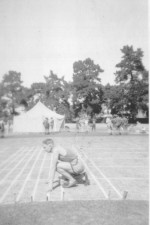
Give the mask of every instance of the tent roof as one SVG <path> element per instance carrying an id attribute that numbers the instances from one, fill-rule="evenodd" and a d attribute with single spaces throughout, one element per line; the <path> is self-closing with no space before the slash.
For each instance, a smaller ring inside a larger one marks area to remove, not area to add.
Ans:
<path id="1" fill-rule="evenodd" d="M 25 113 L 26 116 L 31 117 L 40 117 L 38 116 L 48 117 L 48 118 L 52 117 L 60 119 L 64 118 L 64 116 L 62 115 L 60 115 L 55 112 L 51 110 L 42 103 L 39 101 L 35 106 Z"/>

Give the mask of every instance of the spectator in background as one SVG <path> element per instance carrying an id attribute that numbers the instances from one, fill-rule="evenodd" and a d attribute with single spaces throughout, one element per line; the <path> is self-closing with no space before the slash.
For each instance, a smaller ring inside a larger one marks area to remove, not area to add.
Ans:
<path id="1" fill-rule="evenodd" d="M 49 123 L 50 127 L 50 132 L 53 132 L 54 124 L 54 120 L 51 116 Z"/>
<path id="2" fill-rule="evenodd" d="M 106 122 L 109 134 L 112 135 L 113 123 L 112 125 L 111 119 L 112 118 L 108 117 L 106 118 Z"/>
<path id="3" fill-rule="evenodd" d="M 92 119 L 92 131 L 95 131 L 96 129 L 96 118 L 94 116 Z"/>
<path id="4" fill-rule="evenodd" d="M 77 116 L 76 123 L 76 128 L 77 132 L 79 132 L 80 126 L 79 116 L 78 118 Z"/>
<path id="5" fill-rule="evenodd" d="M 4 121 L 2 119 L 0 122 L 0 132 L 1 138 L 4 138 L 5 132 L 5 128 Z"/>
<path id="6" fill-rule="evenodd" d="M 44 122 L 43 120 L 43 124 L 45 131 L 45 135 L 49 134 L 49 123 L 48 118 L 45 118 Z"/>

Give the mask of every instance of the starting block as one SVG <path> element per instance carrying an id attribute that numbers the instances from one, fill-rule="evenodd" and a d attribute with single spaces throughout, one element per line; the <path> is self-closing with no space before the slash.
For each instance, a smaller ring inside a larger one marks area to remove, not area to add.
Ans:
<path id="1" fill-rule="evenodd" d="M 49 201 L 50 199 L 50 192 L 47 192 L 46 197 L 46 201 Z"/>

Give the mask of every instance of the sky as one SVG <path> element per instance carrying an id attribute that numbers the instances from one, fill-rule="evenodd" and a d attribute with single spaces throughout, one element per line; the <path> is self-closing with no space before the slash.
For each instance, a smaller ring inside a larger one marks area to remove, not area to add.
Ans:
<path id="1" fill-rule="evenodd" d="M 140 48 L 144 51 L 143 63 L 147 70 L 148 68 L 148 0 L 0 0 L 0 79 L 11 70 L 20 72 L 24 87 L 28 87 L 35 82 L 45 82 L 44 76 L 49 76 L 51 69 L 59 77 L 64 76 L 65 81 L 72 81 L 73 71 L 73 63 L 79 60 L 84 60 L 89 57 L 105 71 L 100 74 L 101 81 L 103 85 L 109 83 L 114 84 L 115 74 L 116 69 L 115 65 L 121 61 L 122 54 L 121 49 L 126 45 L 133 46 L 134 50 Z"/>

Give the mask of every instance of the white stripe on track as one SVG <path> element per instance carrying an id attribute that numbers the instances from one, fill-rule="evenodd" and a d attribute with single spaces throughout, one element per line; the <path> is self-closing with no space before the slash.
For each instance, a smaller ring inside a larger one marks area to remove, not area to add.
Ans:
<path id="1" fill-rule="evenodd" d="M 9 162 L 12 158 L 16 157 L 17 154 L 21 152 L 25 149 L 25 147 L 21 147 L 21 149 L 20 149 L 12 155 L 7 159 L 1 163 L 0 168 L 0 170 L 2 166 L 3 168 L 3 165 Z"/>
<path id="2" fill-rule="evenodd" d="M 111 153 L 116 154 L 121 154 L 119 153 L 128 154 L 147 154 L 148 156 L 148 151 L 143 152 L 145 151 L 136 151 L 130 152 L 132 151 L 128 152 L 130 151 L 105 151 L 100 153 L 104 154 L 102 153 L 106 154 L 104 153 L 113 154 Z M 95 149 L 94 147 L 92 150 Z M 83 147 L 84 149 L 86 148 L 84 147 Z"/>
<path id="3" fill-rule="evenodd" d="M 42 154 L 43 149 L 41 149 L 37 155 L 37 157 L 36 157 L 34 162 L 25 180 L 24 181 L 24 182 L 17 196 L 16 201 L 20 201 L 19 200 L 24 190 L 26 183 L 30 180 L 32 179 L 29 179 L 32 173 L 36 163 L 37 163 L 38 158 L 39 159 L 41 152 Z M 32 180 L 34 180 L 33 178 Z"/>
<path id="4" fill-rule="evenodd" d="M 10 167 L 12 166 L 10 165 L 16 161 L 19 161 L 23 154 L 23 153 L 27 152 L 26 151 L 25 147 L 23 151 L 22 149 L 22 151 L 18 153 L 19 154 L 15 156 L 17 157 L 13 158 L 13 160 L 9 163 L 9 167 Z M 5 169 L 9 170 L 8 167 L 8 165 L 4 166 L 0 171 L 1 174 L 4 170 L 7 170 Z"/>
<path id="5" fill-rule="evenodd" d="M 65 190 L 61 184 L 61 190 L 60 188 L 61 192 L 61 195 L 60 198 L 62 202 L 64 199 Z"/>
<path id="6" fill-rule="evenodd" d="M 6 190 L 3 195 L 0 199 L 0 204 L 2 202 L 8 193 L 11 188 L 14 184 L 18 178 L 22 173 L 23 172 L 30 161 L 34 156 L 35 152 L 36 154 L 36 148 L 32 153 L 31 155 L 24 165 L 15 178 L 14 180 L 13 178 L 13 180 L 9 186 Z"/>
<path id="7" fill-rule="evenodd" d="M 49 179 L 51 171 L 52 164 L 53 158 L 53 154 L 51 154 L 50 157 L 50 162 L 49 171 L 49 175 L 48 179 Z"/>
<path id="8" fill-rule="evenodd" d="M 100 183 L 96 177 L 89 168 L 82 158 L 78 152 L 78 155 L 83 163 L 88 172 L 90 173 L 91 177 L 93 177 L 94 180 L 102 193 L 104 194 L 105 198 L 109 199 L 108 198 L 108 195 L 105 191 L 103 187 L 102 187 Z"/>
<path id="9" fill-rule="evenodd" d="M 11 173 L 23 162 L 26 157 L 27 155 L 28 157 L 28 152 L 26 152 L 23 158 L 21 158 L 23 159 L 19 161 L 15 166 L 16 167 L 11 168 L 13 169 L 9 171 L 4 178 L 0 181 L 0 185 L 4 182 Z M 22 153 L 24 153 L 23 151 Z"/>
<path id="10" fill-rule="evenodd" d="M 111 182 L 101 171 L 95 164 L 91 159 L 89 159 L 87 155 L 83 152 L 82 153 L 85 157 L 86 158 L 87 158 L 90 163 L 91 161 L 91 163 L 93 166 L 100 174 L 109 184 L 114 190 L 117 194 L 118 196 L 122 198 L 122 195 L 117 189 Z"/>
<path id="11" fill-rule="evenodd" d="M 42 161 L 39 172 L 35 185 L 31 196 L 32 196 L 33 201 L 34 201 L 37 188 L 40 178 L 40 177 L 43 167 L 47 154 L 48 153 L 44 153 L 44 157 L 43 157 Z"/>
<path id="12" fill-rule="evenodd" d="M 118 165 L 116 166 L 98 166 L 101 168 L 145 168 L 145 169 L 150 167 L 146 166 L 122 166 Z"/>
<path id="13" fill-rule="evenodd" d="M 49 181 L 51 170 L 53 157 L 53 154 L 50 154 L 50 163 L 48 177 L 48 183 L 49 185 Z M 51 197 L 51 192 L 49 192 L 47 193 L 48 201 L 50 201 Z"/>
<path id="14" fill-rule="evenodd" d="M 122 160 L 122 159 L 125 160 L 140 160 L 141 162 L 141 157 L 131 157 L 133 158 L 129 157 L 128 158 L 126 157 L 117 157 L 117 159 Z M 102 157 L 93 157 L 88 155 L 88 156 L 93 158 L 93 160 L 97 159 L 95 160 L 101 160 L 101 159 L 105 160 L 109 160 L 113 158 L 111 157 L 106 157 L 108 156 Z M 148 157 L 142 157 L 143 159 L 148 160 Z"/>

